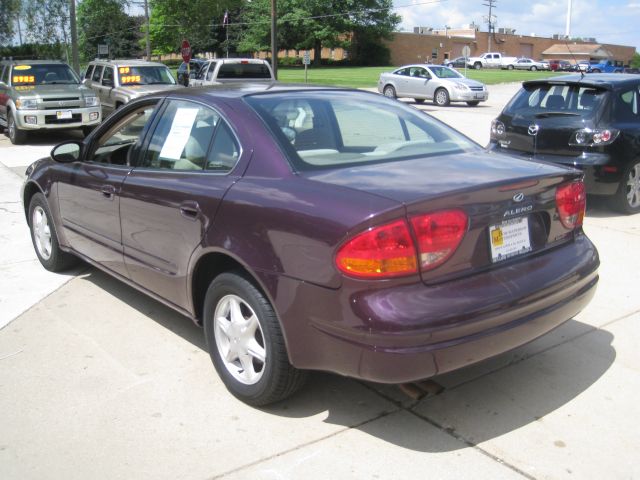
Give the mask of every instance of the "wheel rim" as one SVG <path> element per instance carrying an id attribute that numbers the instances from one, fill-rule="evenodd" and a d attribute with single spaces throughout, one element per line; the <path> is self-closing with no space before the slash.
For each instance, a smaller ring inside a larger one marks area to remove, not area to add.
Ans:
<path id="1" fill-rule="evenodd" d="M 47 260 L 51 257 L 52 245 L 51 229 L 44 209 L 40 206 L 36 206 L 33 211 L 32 218 L 32 225 L 33 235 L 37 251 L 43 259 Z"/>
<path id="2" fill-rule="evenodd" d="M 628 175 L 627 180 L 627 201 L 630 207 L 635 208 L 640 207 L 640 162 L 632 167 Z"/>
<path id="3" fill-rule="evenodd" d="M 391 88 L 387 87 L 384 91 L 384 95 L 387 97 L 392 98 L 394 97 L 393 90 Z"/>
<path id="4" fill-rule="evenodd" d="M 216 347 L 226 369 L 236 380 L 246 385 L 253 385 L 261 379 L 264 372 L 266 357 L 266 350 L 264 346 L 264 336 L 257 316 L 251 307 L 241 298 L 235 295 L 226 295 L 219 300 L 214 313 L 214 323 Z"/>
<path id="5" fill-rule="evenodd" d="M 8 123 L 8 131 L 9 137 L 11 140 L 15 140 L 15 123 L 11 116 L 10 118 L 9 116 Z"/>
<path id="6" fill-rule="evenodd" d="M 443 91 L 441 90 L 437 92 L 436 96 L 436 100 L 439 105 L 444 105 L 446 102 L 446 93 Z"/>

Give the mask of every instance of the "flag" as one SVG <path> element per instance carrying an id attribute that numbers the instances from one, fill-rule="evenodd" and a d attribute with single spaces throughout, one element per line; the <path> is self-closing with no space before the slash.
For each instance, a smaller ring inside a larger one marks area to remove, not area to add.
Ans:
<path id="1" fill-rule="evenodd" d="M 229 11 L 225 10 L 224 17 L 222 22 L 226 29 L 227 25 L 228 27 L 229 21 L 229 17 L 228 12 Z"/>

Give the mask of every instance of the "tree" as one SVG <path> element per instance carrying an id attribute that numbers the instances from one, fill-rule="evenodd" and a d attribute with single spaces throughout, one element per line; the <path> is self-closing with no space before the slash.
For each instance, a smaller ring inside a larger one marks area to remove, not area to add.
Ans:
<path id="1" fill-rule="evenodd" d="M 177 52 L 183 39 L 188 39 L 194 52 L 220 50 L 227 33 L 220 29 L 225 11 L 237 9 L 241 0 L 194 0 L 190 1 L 178 0 L 150 0 L 151 11 L 150 26 L 150 35 L 154 54 Z"/>
<path id="2" fill-rule="evenodd" d="M 46 53 L 51 51 L 53 46 L 64 49 L 66 60 L 69 61 L 70 54 L 69 53 L 70 31 L 69 18 L 69 0 L 22 0 L 21 15 L 25 20 L 26 27 L 25 32 L 26 41 L 39 46 L 43 46 L 43 50 L 37 48 L 37 55 L 44 56 L 50 56 Z"/>
<path id="3" fill-rule="evenodd" d="M 631 61 L 630 66 L 634 68 L 640 68 L 640 53 L 639 53 L 636 51 Z"/>
<path id="4" fill-rule="evenodd" d="M 0 45 L 5 44 L 11 44 L 16 32 L 16 23 L 21 5 L 19 0 L 0 0 Z"/>
<path id="5" fill-rule="evenodd" d="M 123 58 L 139 56 L 140 50 L 138 43 L 141 33 L 142 17 L 130 17 L 124 10 L 127 0 L 83 0 L 79 5 L 77 10 L 80 52 L 82 59 L 89 60 L 96 56 L 99 44 L 109 44 L 110 57 L 119 57 Z"/>
<path id="6" fill-rule="evenodd" d="M 359 40 L 358 47 L 364 52 L 372 52 L 365 46 L 372 43 L 380 45 L 379 50 L 383 48 L 380 44 L 380 38 L 389 38 L 400 21 L 400 17 L 391 13 L 392 0 L 279 0 L 278 5 L 278 46 L 284 49 L 314 49 L 314 63 L 319 66 L 321 59 L 321 51 L 323 47 L 333 48 L 338 47 L 348 48 L 352 46 L 352 37 Z M 255 0 L 245 4 L 244 17 L 247 26 L 242 36 L 239 46 L 240 51 L 248 51 L 270 50 L 270 26 L 269 22 L 270 8 L 270 0 Z"/>

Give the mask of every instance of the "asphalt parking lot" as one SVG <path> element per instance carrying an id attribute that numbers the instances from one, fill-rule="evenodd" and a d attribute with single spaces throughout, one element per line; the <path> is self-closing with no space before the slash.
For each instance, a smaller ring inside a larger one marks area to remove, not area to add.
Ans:
<path id="1" fill-rule="evenodd" d="M 593 302 L 571 321 L 533 343 L 489 361 L 433 379 L 443 390 L 416 400 L 394 386 L 375 385 L 323 373 L 313 373 L 306 387 L 291 399 L 264 410 L 248 407 L 228 394 L 212 367 L 201 330 L 187 319 L 95 269 L 87 267 L 62 276 L 43 271 L 33 253 L 18 194 L 25 167 L 66 136 L 48 134 L 27 146 L 15 147 L 0 134 L 0 348 L 0 480 L 13 479 L 298 479 L 503 478 L 556 479 L 564 478 L 625 479 L 639 478 L 640 360 L 636 347 L 640 342 L 640 214 L 629 218 L 611 211 L 601 202 L 590 202 L 584 229 L 601 252 L 600 284 Z M 474 109 L 464 105 L 441 108 L 426 103 L 418 107 L 459 129 L 481 144 L 487 144 L 490 123 L 515 91 L 518 85 L 490 86 L 490 101 Z"/>

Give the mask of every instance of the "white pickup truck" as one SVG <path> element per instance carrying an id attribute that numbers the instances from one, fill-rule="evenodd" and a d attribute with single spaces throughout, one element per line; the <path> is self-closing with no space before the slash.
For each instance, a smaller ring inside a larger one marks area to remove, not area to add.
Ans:
<path id="1" fill-rule="evenodd" d="M 477 69 L 486 68 L 502 68 L 503 65 L 507 65 L 516 61 L 518 57 L 507 57 L 497 52 L 488 52 L 476 57 L 469 57 L 467 60 L 467 67 Z"/>
<path id="2" fill-rule="evenodd" d="M 259 59 L 255 59 L 233 58 L 229 59 L 213 59 L 201 67 L 197 74 L 191 74 L 189 84 L 191 86 L 195 86 L 212 85 L 225 83 L 248 82 L 271 82 L 275 80 L 271 67 L 267 61 Z"/>

